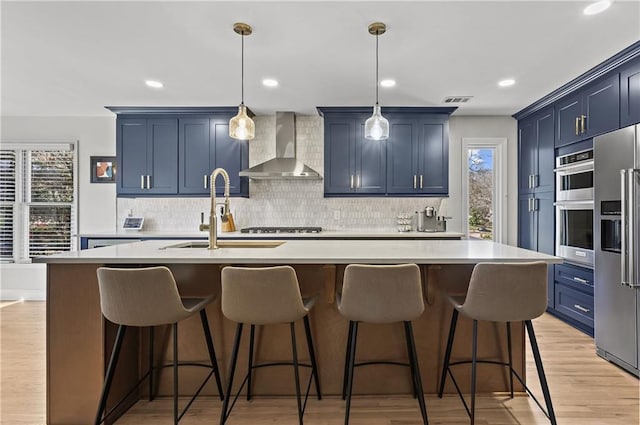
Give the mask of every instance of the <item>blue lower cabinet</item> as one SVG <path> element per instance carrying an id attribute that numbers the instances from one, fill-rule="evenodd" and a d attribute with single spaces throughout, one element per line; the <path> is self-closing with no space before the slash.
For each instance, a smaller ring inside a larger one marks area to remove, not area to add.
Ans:
<path id="1" fill-rule="evenodd" d="M 594 275 L 593 270 L 569 264 L 557 264 L 555 268 L 554 282 L 555 304 L 549 311 L 575 327 L 593 337 L 594 329 Z"/>

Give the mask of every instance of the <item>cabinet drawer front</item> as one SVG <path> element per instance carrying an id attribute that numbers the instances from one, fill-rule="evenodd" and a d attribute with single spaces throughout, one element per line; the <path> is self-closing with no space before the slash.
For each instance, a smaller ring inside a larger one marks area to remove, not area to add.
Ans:
<path id="1" fill-rule="evenodd" d="M 555 281 L 576 290 L 582 291 L 592 295 L 593 294 L 594 282 L 593 270 L 581 268 L 563 264 L 555 265 Z"/>
<path id="2" fill-rule="evenodd" d="M 588 326 L 593 327 L 594 325 L 594 305 L 593 296 L 575 290 L 560 283 L 556 283 L 555 290 L 555 309 L 560 312 Z"/>

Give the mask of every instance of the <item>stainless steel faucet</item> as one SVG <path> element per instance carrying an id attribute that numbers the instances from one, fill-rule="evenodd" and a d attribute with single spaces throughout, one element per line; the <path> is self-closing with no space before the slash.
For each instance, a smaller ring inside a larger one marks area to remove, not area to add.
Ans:
<path id="1" fill-rule="evenodd" d="M 218 175 L 222 175 L 224 182 L 224 209 L 222 217 L 227 217 L 230 210 L 229 196 L 230 186 L 230 181 L 228 173 L 222 168 L 215 168 L 210 176 L 210 192 L 211 206 L 210 211 L 209 224 L 200 223 L 199 230 L 202 231 L 209 231 L 209 244 L 208 249 L 218 249 L 217 240 L 217 223 L 216 206 L 215 181 Z M 204 218 L 205 217 L 201 217 L 202 222 Z"/>

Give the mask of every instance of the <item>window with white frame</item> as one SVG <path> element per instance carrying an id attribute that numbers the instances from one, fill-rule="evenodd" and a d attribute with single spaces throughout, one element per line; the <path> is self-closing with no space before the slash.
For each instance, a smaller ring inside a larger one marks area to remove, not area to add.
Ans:
<path id="1" fill-rule="evenodd" d="M 0 148 L 0 262 L 28 262 L 34 257 L 65 251 L 76 250 L 77 216 L 77 181 L 76 148 L 73 143 L 40 143 L 26 142 L 4 143 Z"/>
<path id="2" fill-rule="evenodd" d="M 507 205 L 506 201 L 507 187 L 507 168 L 506 164 L 507 152 L 507 138 L 462 138 L 462 175 L 463 211 L 467 212 L 467 222 L 462 225 L 468 239 L 487 239 L 499 242 L 506 243 L 507 227 Z"/>

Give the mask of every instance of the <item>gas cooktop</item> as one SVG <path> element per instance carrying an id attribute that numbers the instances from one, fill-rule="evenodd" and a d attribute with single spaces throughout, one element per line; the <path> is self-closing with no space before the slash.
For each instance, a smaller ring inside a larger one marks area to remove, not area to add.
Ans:
<path id="1" fill-rule="evenodd" d="M 320 227 L 250 227 L 241 229 L 241 233 L 320 233 L 323 229 Z"/>

